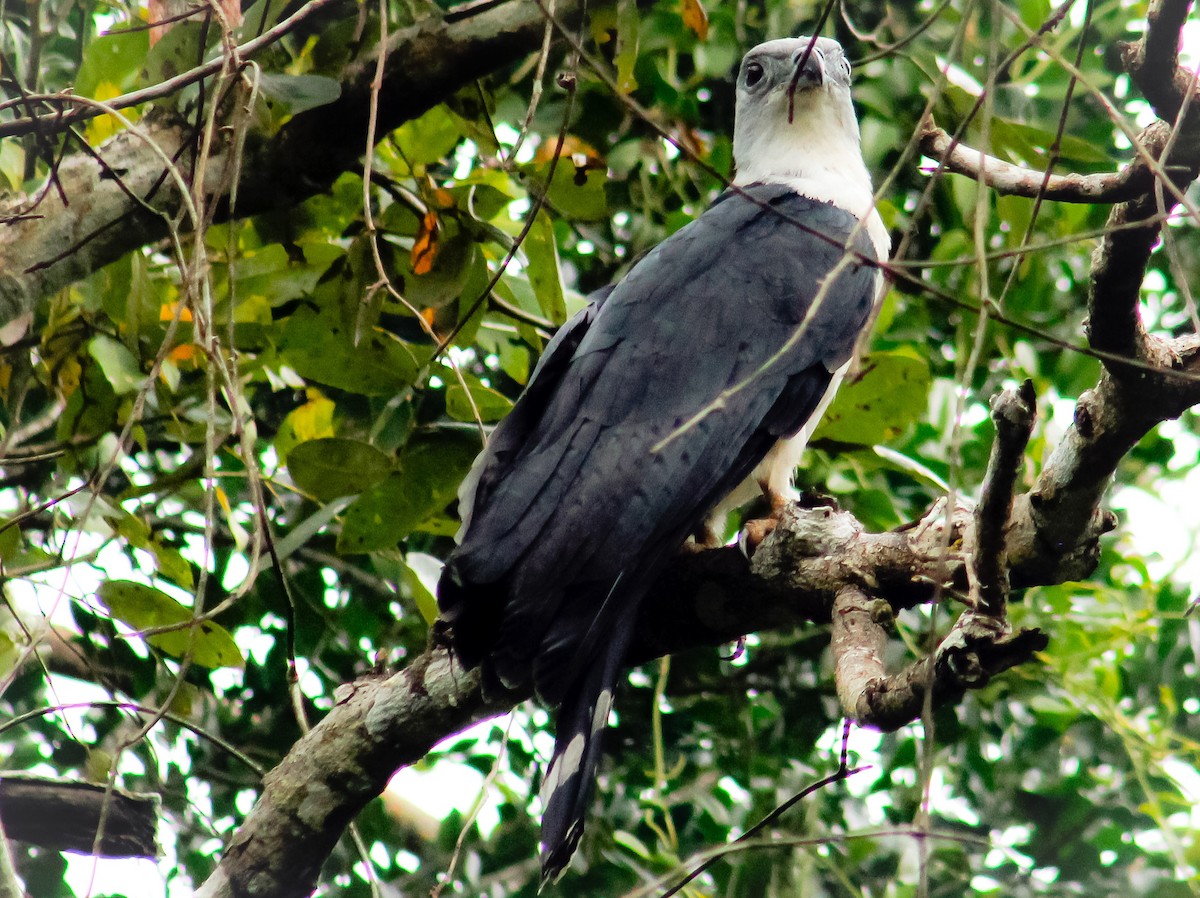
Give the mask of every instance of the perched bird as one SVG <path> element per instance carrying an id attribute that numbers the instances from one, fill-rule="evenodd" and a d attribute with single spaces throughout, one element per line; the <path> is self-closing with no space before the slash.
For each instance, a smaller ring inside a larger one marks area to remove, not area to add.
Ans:
<path id="1" fill-rule="evenodd" d="M 791 476 L 806 441 L 840 381 L 883 282 L 878 264 L 887 260 L 889 237 L 875 210 L 850 92 L 851 68 L 840 45 L 829 38 L 799 38 L 764 42 L 745 55 L 737 79 L 734 183 L 700 217 L 649 252 L 615 287 L 604 289 L 552 339 L 517 405 L 495 430 L 459 493 L 463 527 L 439 582 L 440 632 L 466 668 L 481 667 L 485 692 L 532 690 L 558 710 L 555 751 L 542 784 L 542 882 L 557 877 L 569 862 L 580 838 L 600 753 L 600 740 L 638 618 L 638 607 L 655 576 L 709 515 L 745 501 L 761 489 L 777 501 L 791 490 Z"/>

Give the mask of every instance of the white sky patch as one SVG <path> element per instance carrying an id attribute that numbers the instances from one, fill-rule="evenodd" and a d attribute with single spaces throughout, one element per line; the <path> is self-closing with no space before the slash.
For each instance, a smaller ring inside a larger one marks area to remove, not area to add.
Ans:
<path id="1" fill-rule="evenodd" d="M 485 778 L 479 771 L 467 764 L 441 758 L 430 767 L 407 767 L 398 771 L 389 782 L 387 790 L 405 798 L 438 820 L 443 820 L 456 809 L 465 814 L 479 801 Z M 477 820 L 481 832 L 486 838 L 500 822 L 499 809 L 504 797 L 494 786 L 484 798 Z M 495 727 L 506 728 L 510 714 L 500 718 L 483 721 L 465 731 L 449 737 L 440 745 L 457 743 L 465 739 L 475 739 L 481 746 L 488 741 Z M 503 767 L 503 758 L 500 776 L 506 784 L 515 788 L 521 793 L 527 792 L 528 784 L 514 783 Z"/>
<path id="2" fill-rule="evenodd" d="M 460 180 L 468 177 L 475 166 L 478 159 L 478 148 L 472 140 L 463 140 L 456 149 L 454 154 L 455 166 L 453 174 L 454 178 Z"/>
<path id="3" fill-rule="evenodd" d="M 1174 442 L 1176 451 L 1167 469 L 1174 472 L 1185 471 L 1182 478 L 1173 480 L 1169 488 L 1149 490 L 1135 485 L 1118 485 L 1108 504 L 1121 516 L 1121 528 L 1137 552 L 1144 557 L 1149 570 L 1156 579 L 1172 578 L 1177 583 L 1188 585 L 1194 592 L 1200 588 L 1200 555 L 1194 550 L 1200 539 L 1200 505 L 1194 500 L 1200 493 L 1200 468 L 1193 463 L 1200 453 L 1200 439 L 1177 420 L 1159 424 L 1158 432 Z"/>
<path id="4" fill-rule="evenodd" d="M 165 898 L 168 894 L 165 876 L 154 860 L 141 858 L 110 859 L 72 853 L 66 853 L 67 869 L 64 877 L 74 893 L 79 896 L 92 895 L 118 895 L 135 894 L 140 898 Z M 136 893 L 131 891 L 131 885 L 136 883 Z"/>
<path id="5" fill-rule="evenodd" d="M 956 65 L 941 57 L 935 57 L 939 69 L 945 72 L 948 82 L 966 91 L 976 98 L 983 93 L 983 85 L 967 72 Z"/>

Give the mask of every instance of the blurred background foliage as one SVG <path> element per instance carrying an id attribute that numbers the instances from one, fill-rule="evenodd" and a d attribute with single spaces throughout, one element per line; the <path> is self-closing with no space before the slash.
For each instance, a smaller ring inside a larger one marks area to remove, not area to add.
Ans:
<path id="1" fill-rule="evenodd" d="M 347 171 L 326 194 L 140 249 L 55 295 L 0 354 L 4 606 L 0 611 L 0 709 L 6 717 L 71 703 L 72 710 L 0 724 L 3 769 L 99 780 L 162 796 L 160 878 L 125 894 L 183 893 L 208 875 L 269 770 L 301 734 L 295 704 L 314 719 L 332 704 L 336 687 L 380 663 L 400 665 L 423 649 L 435 605 L 429 590 L 458 523 L 454 494 L 489 425 L 507 413 L 554 328 L 653 245 L 692 219 L 718 194 L 731 169 L 732 74 L 743 52 L 763 39 L 806 32 L 822 10 L 817 2 L 624 1 L 594 8 L 581 38 L 591 60 L 577 60 L 565 45 L 486 78 L 378 141 L 370 177 Z M 810 797 L 776 823 L 770 843 L 738 848 L 684 890 L 694 896 L 1114 895 L 1168 897 L 1200 893 L 1199 621 L 1186 617 L 1199 445 L 1193 412 L 1146 438 L 1123 464 L 1114 501 L 1126 516 L 1091 582 L 1027 590 L 1012 614 L 1051 633 L 1048 652 L 932 720 L 887 736 L 852 732 L 850 758 L 871 768 Z M 1153 117 L 1113 65 L 1112 45 L 1143 28 L 1145 2 L 1074 1 L 1039 48 L 1006 59 L 1058 10 L 1042 0 L 842 3 L 826 24 L 853 58 L 864 148 L 902 264 L 924 283 L 890 291 L 858 378 L 845 388 L 798 477 L 880 530 L 917 518 L 947 489 L 976 491 L 992 438 L 985 403 L 1000 387 L 1031 377 L 1042 410 L 1027 466 L 1031 476 L 1071 418 L 1073 400 L 1099 377 L 1097 361 L 1053 342 L 1081 345 L 1089 256 L 1108 209 L 997 196 L 966 179 L 940 175 L 908 149 L 927 103 L 940 124 L 1003 159 L 1040 170 L 1110 171 L 1131 157 L 1127 134 Z M 754 635 L 741 657 L 699 650 L 632 672 L 621 696 L 592 819 L 574 868 L 550 895 L 658 895 L 647 884 L 730 840 L 792 794 L 837 768 L 842 742 L 823 628 Z M 443 745 L 356 821 L 363 852 L 345 838 L 323 876 L 326 894 L 426 894 L 455 865 L 440 894 L 535 895 L 536 787 L 550 744 L 546 711 L 528 706 Z M 142 8 L 85 0 L 3 0 L 0 88 L 110 98 L 190 67 L 216 29 L 184 22 L 150 48 Z M 336 14 L 262 54 L 252 125 L 264 133 L 336 96 L 338 73 L 380 26 L 375 5 Z M 1200 253 L 1194 222 L 1177 221 L 1144 284 L 1146 324 L 1162 333 L 1189 329 L 1186 282 Z M 35 191 L 59 152 L 51 138 L 0 141 L 0 186 Z M 38 898 L 87 894 L 88 876 L 65 877 L 62 855 L 16 844 L 18 870 Z M 898 665 L 951 623 L 955 607 L 902 614 L 893 658 Z M 112 699 L 168 709 L 193 729 L 165 719 L 141 737 L 142 717 L 99 702 Z M 195 86 L 130 115 L 190 114 L 199 98 Z M 439 11 L 420 2 L 386 4 L 390 30 Z M 276 21 L 285 9 L 264 0 L 246 11 L 243 35 Z M 96 148 L 123 125 L 105 115 L 77 136 Z M 979 339 L 975 309 L 985 302 L 1022 328 L 993 323 Z M 201 610 L 219 609 L 203 630 L 169 629 Z M 1083 77 L 1063 111 L 1075 54 Z M 260 510 L 270 522 L 273 546 L 261 540 Z M 292 654 L 300 697 L 288 694 Z M 470 805 L 487 775 L 477 820 Z"/>

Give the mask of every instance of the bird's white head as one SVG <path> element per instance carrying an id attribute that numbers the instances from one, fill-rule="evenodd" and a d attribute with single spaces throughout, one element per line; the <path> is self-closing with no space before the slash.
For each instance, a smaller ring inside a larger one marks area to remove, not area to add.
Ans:
<path id="1" fill-rule="evenodd" d="M 758 45 L 745 55 L 738 75 L 734 149 L 737 185 L 766 182 L 791 184 L 800 192 L 815 199 L 831 201 L 863 217 L 870 213 L 872 193 L 871 180 L 862 160 L 859 129 L 851 99 L 851 68 L 840 43 L 827 37 L 775 39 Z"/>

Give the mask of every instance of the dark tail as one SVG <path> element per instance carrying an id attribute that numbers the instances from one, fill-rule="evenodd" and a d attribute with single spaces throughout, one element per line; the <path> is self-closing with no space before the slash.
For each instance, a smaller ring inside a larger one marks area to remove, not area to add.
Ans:
<path id="1" fill-rule="evenodd" d="M 558 878 L 570 862 L 582 834 L 601 754 L 602 731 L 606 728 L 615 689 L 633 630 L 634 615 L 627 615 L 615 622 L 609 639 L 594 662 L 564 699 L 558 713 L 555 750 L 542 785 L 542 887 Z"/>

